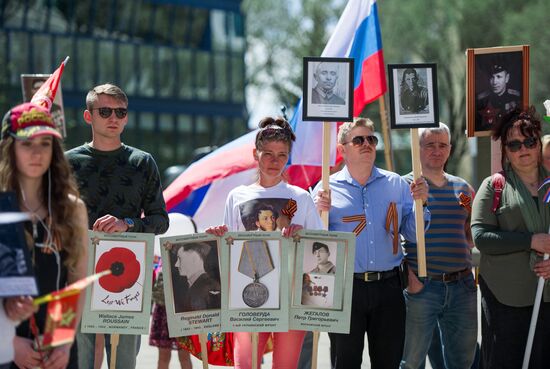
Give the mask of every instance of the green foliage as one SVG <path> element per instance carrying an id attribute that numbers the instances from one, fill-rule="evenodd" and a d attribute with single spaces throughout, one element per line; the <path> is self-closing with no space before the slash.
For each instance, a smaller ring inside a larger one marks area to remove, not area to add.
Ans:
<path id="1" fill-rule="evenodd" d="M 281 103 L 289 107 L 294 106 L 301 96 L 302 82 L 302 57 L 320 55 L 330 35 L 327 30 L 336 23 L 344 4 L 337 4 L 332 0 L 303 0 L 299 1 L 287 0 L 266 1 L 244 0 L 242 6 L 247 18 L 247 42 L 250 56 L 247 61 L 248 77 L 248 83 L 261 89 L 268 87 L 275 91 Z"/>
<path id="2" fill-rule="evenodd" d="M 406 1 L 378 0 L 379 12 L 386 63 L 437 62 L 438 70 L 440 120 L 448 123 L 452 132 L 453 158 L 463 158 L 467 151 L 467 139 L 465 135 L 465 72 L 466 66 L 465 49 L 472 48 L 531 44 L 530 79 L 530 101 L 543 113 L 542 101 L 550 97 L 547 83 L 550 79 L 550 69 L 546 67 L 550 48 L 550 32 L 546 24 L 548 5 L 546 0 L 412 0 Z M 250 84 L 273 87 L 282 102 L 291 107 L 301 94 L 301 57 L 319 55 L 330 35 L 331 26 L 335 23 L 345 4 L 329 0 L 302 0 L 298 3 L 287 0 L 244 0 L 243 7 L 248 16 L 248 34 L 249 46 L 253 48 L 260 45 L 268 52 L 263 60 L 249 60 Z M 378 120 L 377 107 L 372 103 L 363 113 Z M 450 160 L 448 171 L 456 173 L 459 160 Z"/>

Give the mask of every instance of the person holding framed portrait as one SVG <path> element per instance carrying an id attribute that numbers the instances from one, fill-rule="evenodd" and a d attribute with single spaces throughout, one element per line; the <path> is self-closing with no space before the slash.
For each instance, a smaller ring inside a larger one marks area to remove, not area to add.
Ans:
<path id="1" fill-rule="evenodd" d="M 121 136 L 128 122 L 128 99 L 123 90 L 113 84 L 104 84 L 93 87 L 86 96 L 86 109 L 83 114 L 84 121 L 91 127 L 92 141 L 67 151 L 66 156 L 71 165 L 82 195 L 88 209 L 89 228 L 95 231 L 109 233 L 131 232 L 160 234 L 168 230 L 169 220 L 162 194 L 160 175 L 154 158 L 148 153 L 122 143 Z M 141 335 L 122 334 L 119 338 L 116 361 L 117 368 L 133 369 L 136 365 L 136 358 L 140 347 Z M 94 369 L 95 342 L 96 334 L 79 332 L 77 338 L 79 349 L 79 368 L 84 369 Z M 105 346 L 109 363 L 111 352 L 111 334 L 105 334 Z"/>
<path id="2" fill-rule="evenodd" d="M 287 163 L 295 136 L 289 123 L 281 117 L 276 118 L 266 117 L 259 122 L 259 129 L 255 141 L 255 147 L 251 153 L 258 163 L 259 175 L 257 182 L 248 186 L 240 186 L 232 190 L 229 194 L 225 205 L 224 225 L 207 228 L 206 232 L 218 236 L 223 236 L 228 230 L 235 231 L 244 231 L 249 216 L 245 210 L 248 204 L 252 204 L 251 208 L 255 208 L 255 204 L 265 202 L 281 202 L 287 204 L 279 211 L 289 219 L 290 224 L 282 229 L 282 236 L 291 238 L 300 228 L 313 229 L 322 229 L 321 219 L 309 194 L 301 188 L 287 184 L 283 179 L 283 172 Z M 269 337 L 273 335 L 273 368 L 296 369 L 305 332 L 293 330 L 286 332 L 259 332 L 258 347 L 258 360 L 260 361 Z M 235 332 L 234 337 L 234 350 L 235 368 L 248 369 L 259 367 L 260 362 L 252 364 L 251 332 Z"/>
<path id="3" fill-rule="evenodd" d="M 411 242 L 416 240 L 416 226 L 414 206 L 414 199 L 421 199 L 424 204 L 428 198 L 428 187 L 426 181 L 421 177 L 409 184 L 397 174 L 378 168 L 374 165 L 378 140 L 374 133 L 374 123 L 366 118 L 357 118 L 352 122 L 341 124 L 338 134 L 338 151 L 344 157 L 345 168 L 329 177 L 330 192 L 323 191 L 319 183 L 312 193 L 319 211 L 329 211 L 329 231 L 352 232 L 357 236 L 355 258 L 350 330 L 349 334 L 329 334 L 331 341 L 331 351 L 334 346 L 336 369 L 360 369 L 363 355 L 365 332 L 368 339 L 371 366 L 377 368 L 398 368 L 402 357 L 405 334 L 405 315 L 406 309 L 403 290 L 406 286 L 407 273 L 404 269 L 399 234 Z M 430 222 L 430 212 L 424 207 L 424 220 Z"/>
<path id="4" fill-rule="evenodd" d="M 503 170 L 485 178 L 479 188 L 473 203 L 471 224 L 474 243 L 480 252 L 479 286 L 481 293 L 481 367 L 488 369 L 509 369 L 522 367 L 537 288 L 538 278 L 550 279 L 550 260 L 543 261 L 541 255 L 550 253 L 550 236 L 548 232 L 550 224 L 550 206 L 544 199 L 548 189 L 546 180 L 550 174 L 541 164 L 541 122 L 533 107 L 525 110 L 517 109 L 507 114 L 492 127 L 492 140 L 499 140 L 502 151 L 501 162 Z M 550 286 L 545 283 L 530 359 L 529 368 L 548 368 L 550 361 L 550 297 Z"/>

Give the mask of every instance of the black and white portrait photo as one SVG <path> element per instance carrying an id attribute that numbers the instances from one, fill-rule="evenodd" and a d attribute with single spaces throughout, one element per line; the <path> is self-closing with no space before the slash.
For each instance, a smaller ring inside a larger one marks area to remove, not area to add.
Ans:
<path id="1" fill-rule="evenodd" d="M 421 68 L 420 72 L 423 76 L 414 68 L 408 68 L 402 71 L 402 77 L 400 87 L 400 110 L 401 114 L 412 114 L 425 113 L 429 112 L 429 107 L 428 90 L 425 86 L 426 76 L 426 70 Z"/>
<path id="2" fill-rule="evenodd" d="M 425 63 L 423 64 L 388 64 L 388 74 L 390 78 L 389 88 L 390 96 L 390 110 L 391 124 L 392 128 L 407 128 L 426 127 L 431 124 L 438 124 L 438 110 L 437 77 L 436 65 L 432 63 Z"/>
<path id="3" fill-rule="evenodd" d="M 314 240 L 316 241 L 308 240 L 304 244 L 303 271 L 305 273 L 330 274 L 335 274 L 336 270 L 337 242 Z"/>
<path id="4" fill-rule="evenodd" d="M 339 58 L 312 58 L 304 58 L 304 81 L 303 116 L 303 120 L 336 121 L 340 120 L 343 121 L 350 120 L 353 106 L 353 59 Z"/>
<path id="5" fill-rule="evenodd" d="M 338 93 L 343 92 L 345 97 L 345 91 L 338 91 L 337 86 L 338 79 L 340 75 L 340 68 L 337 63 L 325 62 L 321 62 L 316 65 L 313 75 L 315 80 L 315 84 L 312 89 L 311 94 L 311 100 L 313 104 L 328 104 L 345 105 L 345 99 L 341 97 Z"/>
<path id="6" fill-rule="evenodd" d="M 216 241 L 197 242 L 181 243 L 173 245 L 170 254 L 172 269 L 172 284 L 174 307 L 175 313 L 180 313 L 214 309 L 220 309 L 221 305 L 221 298 L 220 277 L 217 246 Z"/>
<path id="7" fill-rule="evenodd" d="M 524 88 L 529 78 L 523 75 L 529 71 L 525 61 L 528 56 L 528 47 L 516 46 L 518 47 L 505 47 L 478 49 L 467 49 L 468 61 L 467 67 L 468 73 L 468 102 L 467 106 L 468 136 L 480 136 L 489 135 L 492 127 L 498 121 L 507 113 L 517 108 L 522 108 L 528 102 L 528 88 Z"/>

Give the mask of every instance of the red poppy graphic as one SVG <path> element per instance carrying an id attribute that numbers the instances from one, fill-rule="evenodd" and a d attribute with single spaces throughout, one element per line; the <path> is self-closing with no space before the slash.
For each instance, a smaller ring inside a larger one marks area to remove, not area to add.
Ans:
<path id="1" fill-rule="evenodd" d="M 136 282 L 140 273 L 140 264 L 136 258 L 136 256 L 130 249 L 119 247 L 115 247 L 101 255 L 96 265 L 96 273 L 109 269 L 113 272 L 108 275 L 104 276 L 99 279 L 99 283 L 101 287 L 110 292 L 117 293 L 121 292 L 133 286 Z"/>

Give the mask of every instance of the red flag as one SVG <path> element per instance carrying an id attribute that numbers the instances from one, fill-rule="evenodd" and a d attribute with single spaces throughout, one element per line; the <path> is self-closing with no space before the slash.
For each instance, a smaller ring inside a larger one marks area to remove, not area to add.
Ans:
<path id="1" fill-rule="evenodd" d="M 52 104 L 57 92 L 60 80 L 65 66 L 68 61 L 69 57 L 67 57 L 61 64 L 54 73 L 50 76 L 33 96 L 30 102 L 43 107 L 51 111 Z"/>
<path id="2" fill-rule="evenodd" d="M 111 273 L 111 269 L 86 277 L 60 290 L 38 298 L 33 301 L 34 305 L 39 305 L 48 301 L 46 321 L 41 340 L 36 342 L 40 352 L 46 350 L 72 342 L 74 340 L 77 318 L 78 303 L 81 292 L 89 285 L 96 280 Z M 31 325 L 35 336 L 39 338 L 39 333 L 35 324 L 31 321 Z"/>
<path id="3" fill-rule="evenodd" d="M 77 312 L 80 293 L 77 293 L 48 303 L 47 310 L 46 322 L 40 347 L 41 350 L 47 350 L 51 348 L 60 346 L 65 344 L 70 343 L 74 340 L 75 332 L 77 321 Z"/>

